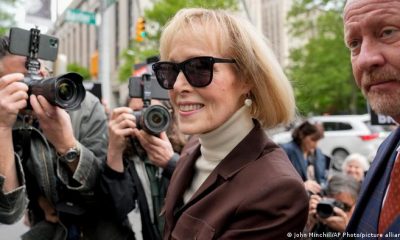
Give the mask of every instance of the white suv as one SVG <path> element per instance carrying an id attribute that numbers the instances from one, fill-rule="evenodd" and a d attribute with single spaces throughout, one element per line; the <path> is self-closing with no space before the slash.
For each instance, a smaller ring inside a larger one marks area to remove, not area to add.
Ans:
<path id="1" fill-rule="evenodd" d="M 344 159 L 348 155 L 352 153 L 359 153 L 367 157 L 371 162 L 378 148 L 381 143 L 386 137 L 388 133 L 384 127 L 370 124 L 370 114 L 365 114 L 363 115 L 340 115 L 318 116 L 309 118 L 309 122 L 318 122 L 324 125 L 324 138 L 319 141 L 318 145 L 325 155 L 332 157 L 331 163 L 331 167 L 336 170 L 340 170 Z M 291 141 L 291 131 L 276 134 L 271 137 L 276 143 L 283 143 Z"/>

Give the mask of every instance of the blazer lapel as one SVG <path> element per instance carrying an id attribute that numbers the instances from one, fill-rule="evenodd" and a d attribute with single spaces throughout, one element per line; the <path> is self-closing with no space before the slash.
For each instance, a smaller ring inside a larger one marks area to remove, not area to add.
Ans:
<path id="1" fill-rule="evenodd" d="M 169 194 L 169 200 L 168 202 L 173 204 L 174 214 L 182 207 L 183 203 L 183 196 L 185 192 L 192 180 L 194 173 L 194 165 L 196 161 L 200 155 L 200 145 L 198 142 L 186 150 L 186 153 L 180 158 L 179 162 L 181 162 L 181 168 L 176 168 L 170 183 L 174 182 L 176 184 L 170 184 L 170 188 L 168 190 L 167 194 Z"/>
<path id="2" fill-rule="evenodd" d="M 366 186 L 374 186 L 377 184 L 371 184 L 377 182 L 386 168 L 395 147 L 398 143 L 400 136 L 400 128 L 398 128 L 387 140 L 386 144 L 382 146 L 382 151 L 378 152 L 373 161 L 373 165 L 375 165 L 368 173 L 363 183 L 363 187 L 360 193 L 360 201 L 364 201 L 370 198 L 368 192 L 371 191 L 371 187 Z"/>
<path id="3" fill-rule="evenodd" d="M 223 159 L 211 173 L 205 181 L 200 187 L 194 194 L 185 207 L 186 208 L 195 203 L 205 195 L 214 190 L 215 188 L 234 175 L 242 169 L 248 164 L 258 158 L 262 152 L 267 142 L 267 138 L 264 132 L 260 127 L 260 126 L 257 122 L 256 125 L 244 139 Z"/>
<path id="4" fill-rule="evenodd" d="M 377 184 L 378 186 L 381 181 L 386 181 L 386 179 L 382 179 L 385 175 L 386 170 L 388 165 L 391 160 L 391 156 L 393 153 L 394 149 L 397 145 L 400 137 L 400 128 L 397 128 L 388 138 L 383 144 L 381 150 L 377 152 L 372 164 L 364 181 L 362 187 L 356 207 L 348 227 L 348 231 L 355 231 L 358 229 L 363 229 L 361 220 L 364 213 L 366 207 L 372 199 L 376 201 L 377 206 L 369 211 L 377 211 L 375 215 L 379 217 L 380 210 L 382 201 L 384 196 L 384 190 L 382 196 L 375 196 L 371 199 L 371 195 L 375 192 Z M 376 226 L 378 219 L 370 219 L 367 227 Z M 370 222 L 373 220 L 374 223 Z M 355 226 L 360 225 L 357 227 Z M 387 185 L 383 184 L 385 186 Z"/>

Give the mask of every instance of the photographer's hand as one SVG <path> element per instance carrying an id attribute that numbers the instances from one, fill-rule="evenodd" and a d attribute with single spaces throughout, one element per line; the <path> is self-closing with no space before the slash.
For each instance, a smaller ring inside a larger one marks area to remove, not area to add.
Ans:
<path id="1" fill-rule="evenodd" d="M 155 165 L 159 167 L 163 168 L 167 167 L 169 161 L 172 157 L 174 153 L 171 142 L 165 132 L 162 132 L 159 137 L 151 135 L 142 130 L 135 129 L 135 135 L 138 139 L 142 146 L 145 150 L 150 161 Z"/>
<path id="2" fill-rule="evenodd" d="M 320 193 L 321 189 L 321 187 L 316 181 L 312 180 L 308 180 L 304 182 L 304 185 L 306 190 L 311 192 L 315 194 L 316 194 Z"/>
<path id="3" fill-rule="evenodd" d="M 27 95 L 28 87 L 27 85 L 19 81 L 23 79 L 24 75 L 18 73 L 16 74 L 9 74 L 0 78 L 0 174 L 5 178 L 2 192 L 7 193 L 15 189 L 20 185 L 17 174 L 15 157 L 14 156 L 14 151 L 12 139 L 12 128 L 16 120 L 19 111 L 27 106 L 28 93 Z"/>
<path id="4" fill-rule="evenodd" d="M 55 148 L 58 153 L 63 154 L 67 152 L 71 148 L 76 147 L 76 140 L 74 136 L 73 131 L 71 120 L 68 114 L 65 110 L 60 108 L 56 106 L 51 105 L 43 96 L 30 95 L 30 102 L 35 114 L 39 121 L 40 127 L 48 140 Z"/>
<path id="5" fill-rule="evenodd" d="M 346 213 L 341 209 L 337 207 L 335 207 L 333 208 L 334 212 L 334 215 L 325 219 L 321 219 L 321 222 L 330 227 L 332 230 L 340 232 L 344 232 L 346 228 L 349 221 L 349 219 Z"/>
<path id="6" fill-rule="evenodd" d="M 24 83 L 20 81 L 25 77 L 19 73 L 14 73 L 3 76 L 0 80 L 0 128 L 9 128 L 11 129 L 15 122 L 19 111 L 27 106 L 27 102 L 28 96 L 27 92 L 29 87 Z"/>
<path id="7" fill-rule="evenodd" d="M 306 226 L 306 230 L 310 232 L 318 221 L 317 212 L 317 206 L 320 201 L 321 201 L 321 197 L 318 195 L 313 194 L 313 195 L 310 196 L 309 204 L 309 208 L 308 219 Z"/>
<path id="8" fill-rule="evenodd" d="M 107 156 L 107 165 L 116 171 L 121 172 L 124 170 L 122 158 L 123 152 L 126 147 L 127 141 L 129 137 L 133 135 L 134 129 L 136 129 L 136 121 L 135 117 L 132 113 L 131 109 L 127 107 L 121 107 L 113 110 L 111 114 L 110 120 L 108 126 L 109 138 L 109 142 Z"/>

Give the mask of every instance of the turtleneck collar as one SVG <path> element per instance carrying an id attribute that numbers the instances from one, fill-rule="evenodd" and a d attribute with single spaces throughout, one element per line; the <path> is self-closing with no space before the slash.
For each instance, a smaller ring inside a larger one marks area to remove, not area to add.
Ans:
<path id="1" fill-rule="evenodd" d="M 233 114 L 229 120 L 222 125 L 216 129 L 208 133 L 199 135 L 199 139 L 201 146 L 201 153 L 205 160 L 210 161 L 221 161 L 236 146 L 253 128 L 254 124 L 248 107 L 242 106 L 238 111 Z"/>

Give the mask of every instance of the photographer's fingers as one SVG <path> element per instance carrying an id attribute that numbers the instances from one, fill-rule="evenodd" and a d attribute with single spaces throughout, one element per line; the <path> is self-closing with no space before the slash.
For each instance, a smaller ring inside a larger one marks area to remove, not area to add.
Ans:
<path id="1" fill-rule="evenodd" d="M 2 111 L 14 114 L 18 113 L 18 111 L 26 107 L 27 103 L 28 94 L 24 91 L 16 91 L 11 94 L 6 96 L 1 96 L 2 100 L 0 108 Z"/>
<path id="2" fill-rule="evenodd" d="M 120 136 L 127 137 L 131 135 L 132 135 L 133 131 L 133 129 L 131 128 L 123 128 L 121 129 L 117 129 L 113 132 L 117 135 Z"/>
<path id="3" fill-rule="evenodd" d="M 312 180 L 306 180 L 308 181 L 304 182 L 304 185 L 306 189 L 307 190 L 315 194 L 318 194 L 321 190 L 321 189 L 320 185 L 316 182 Z"/>
<path id="4" fill-rule="evenodd" d="M 345 212 L 341 209 L 337 207 L 334 207 L 333 210 L 336 216 L 342 217 L 343 218 L 347 218 L 347 216 L 346 212 Z"/>
<path id="5" fill-rule="evenodd" d="M 330 227 L 332 230 L 341 232 L 345 231 L 346 227 L 348 223 L 348 219 L 346 215 L 337 215 L 335 210 L 334 209 L 335 214 L 323 220 L 323 221 L 321 220 L 322 223 Z"/>
<path id="6" fill-rule="evenodd" d="M 37 99 L 46 116 L 49 118 L 55 118 L 58 111 L 57 107 L 50 104 L 46 99 L 46 98 L 40 95 L 36 97 L 38 98 Z"/>
<path id="7" fill-rule="evenodd" d="M 11 102 L 16 102 L 21 100 L 25 100 L 26 103 L 26 101 L 29 97 L 27 92 L 23 91 L 16 91 L 14 92 L 10 95 L 9 100 Z"/>
<path id="8" fill-rule="evenodd" d="M 0 78 L 0 89 L 4 88 L 13 82 L 15 82 L 23 80 L 24 76 L 23 74 L 19 73 L 13 73 L 5 75 L 4 76 Z M 28 88 L 25 83 L 26 88 Z"/>
<path id="9" fill-rule="evenodd" d="M 126 107 L 118 107 L 120 108 L 116 108 L 112 110 L 110 120 L 114 120 L 118 118 L 122 113 L 131 113 L 132 115 L 133 111 L 130 108 Z"/>
<path id="10" fill-rule="evenodd" d="M 112 120 L 113 121 L 117 124 L 121 123 L 127 120 L 132 121 L 130 122 L 135 123 L 135 125 L 132 127 L 136 127 L 136 121 L 135 116 L 133 114 L 127 113 L 121 113 L 119 116 Z"/>
<path id="11" fill-rule="evenodd" d="M 161 132 L 159 137 L 161 140 L 170 142 L 170 141 L 165 131 L 163 132 Z"/>
<path id="12" fill-rule="evenodd" d="M 317 206 L 321 199 L 318 195 L 312 195 L 310 198 L 309 205 L 311 206 L 309 207 L 311 212 L 314 214 L 316 213 L 316 210 Z"/>
<path id="13" fill-rule="evenodd" d="M 20 100 L 16 102 L 14 102 L 13 106 L 14 108 L 19 110 L 23 109 L 27 107 L 27 103 L 26 99 L 22 99 L 24 100 Z"/>
<path id="14" fill-rule="evenodd" d="M 11 82 L 11 83 L 3 88 L 0 89 L 0 99 L 2 100 L 0 103 L 0 108 L 3 109 L 8 112 L 11 110 L 11 112 L 19 111 L 20 108 L 16 109 L 12 109 L 15 107 L 14 104 L 22 100 L 26 102 L 28 95 L 27 93 L 28 89 L 27 85 L 21 82 Z"/>
<path id="15" fill-rule="evenodd" d="M 25 108 L 27 103 L 27 96 L 28 86 L 21 82 L 16 82 L 22 78 L 23 78 L 23 74 L 10 74 L 0 78 L 0 126 L 3 127 L 10 128 L 15 123 L 16 117 L 18 113 L 21 109 Z"/>
<path id="16" fill-rule="evenodd" d="M 130 119 L 124 119 L 124 120 L 118 123 L 117 126 L 118 129 L 130 129 L 132 130 L 136 128 L 136 124 Z M 132 133 L 133 133 L 133 131 L 129 131 Z"/>
<path id="17" fill-rule="evenodd" d="M 29 100 L 33 110 L 34 110 L 35 114 L 39 119 L 43 119 L 44 118 L 46 113 L 40 104 L 36 96 L 35 95 L 31 95 Z"/>
<path id="18" fill-rule="evenodd" d="M 143 147 L 146 151 L 148 155 L 150 161 L 155 165 L 164 168 L 167 166 L 169 160 L 170 160 L 174 153 L 172 146 L 167 136 L 166 136 L 165 132 L 161 133 L 159 137 L 146 133 L 143 129 L 137 132 L 137 137 Z"/>
<path id="19" fill-rule="evenodd" d="M 16 92 L 23 92 L 27 93 L 28 91 L 28 87 L 25 83 L 19 82 L 13 82 L 3 88 L 0 88 L 0 92 L 1 91 L 7 95 L 11 95 L 15 93 Z"/>

